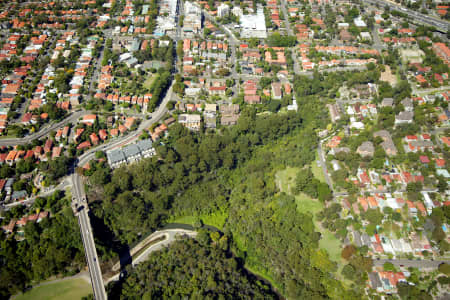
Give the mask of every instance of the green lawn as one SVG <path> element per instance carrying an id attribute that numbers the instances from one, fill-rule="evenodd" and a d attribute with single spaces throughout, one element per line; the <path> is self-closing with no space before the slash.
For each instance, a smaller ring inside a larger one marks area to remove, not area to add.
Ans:
<path id="1" fill-rule="evenodd" d="M 317 160 L 319 159 L 318 154 L 316 151 L 316 159 L 311 164 L 311 170 L 315 177 L 320 181 L 326 183 L 325 176 L 322 169 L 320 165 L 318 165 Z"/>
<path id="2" fill-rule="evenodd" d="M 297 172 L 298 174 L 299 168 L 295 168 L 289 167 L 281 171 L 278 171 L 275 175 L 276 185 L 277 185 L 281 192 L 284 192 L 290 195 L 291 189 L 295 184 L 295 180 Z"/>
<path id="3" fill-rule="evenodd" d="M 326 229 L 322 229 L 321 232 L 322 236 L 320 242 L 319 240 L 319 244 L 320 248 L 327 250 L 331 260 L 336 261 L 339 265 L 341 262 L 341 251 L 342 247 L 341 243 L 331 232 Z"/>
<path id="4" fill-rule="evenodd" d="M 17 300 L 25 300 L 29 299 L 38 300 L 42 299 L 43 300 L 61 299 L 68 300 L 78 300 L 85 296 L 89 295 L 92 291 L 91 286 L 85 279 L 81 278 L 77 278 L 73 279 L 70 279 L 58 282 L 37 287 L 25 293 L 20 295 L 15 298 Z"/>
<path id="5" fill-rule="evenodd" d="M 222 230 L 226 220 L 228 216 L 226 213 L 219 211 L 218 212 L 208 215 L 200 215 L 198 218 L 204 223 L 202 224 L 213 226 L 221 230 Z M 176 217 L 168 220 L 169 223 L 178 223 L 192 225 L 192 227 L 197 219 L 197 217 L 193 216 L 183 216 L 179 217 Z"/>
<path id="6" fill-rule="evenodd" d="M 297 208 L 299 212 L 306 212 L 311 213 L 311 214 L 315 220 L 316 213 L 317 213 L 323 209 L 323 204 L 319 201 L 315 199 L 313 199 L 307 195 L 302 193 L 298 194 L 300 195 L 295 196 L 297 205 Z"/>
<path id="7" fill-rule="evenodd" d="M 143 87 L 149 89 L 150 89 L 150 88 L 152 84 L 159 76 L 158 74 L 152 75 L 150 74 L 147 78 L 143 84 Z"/>

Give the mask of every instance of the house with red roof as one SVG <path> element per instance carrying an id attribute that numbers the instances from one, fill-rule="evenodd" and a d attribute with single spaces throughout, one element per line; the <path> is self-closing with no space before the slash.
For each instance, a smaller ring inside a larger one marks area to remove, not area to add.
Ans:
<path id="1" fill-rule="evenodd" d="M 91 143 L 88 141 L 86 141 L 81 143 L 77 146 L 77 148 L 75 149 L 79 150 L 89 148 L 91 147 Z"/>
<path id="2" fill-rule="evenodd" d="M 428 157 L 428 156 L 423 155 L 419 157 L 421 163 L 424 164 L 428 165 L 430 161 Z"/>
<path id="3" fill-rule="evenodd" d="M 359 172 L 357 176 L 358 176 L 358 178 L 361 183 L 361 184 L 366 185 L 370 184 L 370 179 L 367 173 L 368 172 L 362 171 L 364 172 Z"/>
<path id="4" fill-rule="evenodd" d="M 82 120 L 82 123 L 89 125 L 90 125 L 94 124 L 97 119 L 97 116 L 95 114 L 91 114 L 89 115 L 85 115 Z"/>
<path id="5" fill-rule="evenodd" d="M 418 210 L 422 215 L 422 216 L 426 216 L 427 215 L 427 211 L 425 207 L 422 202 L 418 201 L 414 203 L 416 203 L 416 206 Z"/>
<path id="6" fill-rule="evenodd" d="M 80 138 L 84 131 L 84 128 L 80 128 L 76 129 L 76 131 L 74 136 L 74 140 L 76 143 L 79 138 Z"/>
<path id="7" fill-rule="evenodd" d="M 109 131 L 111 136 L 114 137 L 120 136 L 119 135 L 119 130 L 117 129 L 110 129 Z"/>
<path id="8" fill-rule="evenodd" d="M 100 131 L 99 129 L 99 135 L 100 139 L 104 141 L 105 140 L 107 139 L 108 135 L 106 130 L 105 129 L 101 129 Z"/>
<path id="9" fill-rule="evenodd" d="M 32 120 L 32 114 L 30 113 L 25 113 L 22 118 L 22 124 L 26 125 L 30 125 Z"/>
<path id="10" fill-rule="evenodd" d="M 93 145 L 98 145 L 99 142 L 99 138 L 96 133 L 92 133 L 89 137 Z"/>
<path id="11" fill-rule="evenodd" d="M 337 136 L 333 136 L 327 144 L 328 147 L 330 148 L 334 148 L 338 147 L 342 139 L 341 137 Z"/>
<path id="12" fill-rule="evenodd" d="M 367 201 L 364 197 L 358 197 L 358 202 L 366 213 L 367 209 L 368 211 L 369 205 Z"/>
<path id="13" fill-rule="evenodd" d="M 53 145 L 53 141 L 51 139 L 47 139 L 47 141 L 45 143 L 44 147 L 44 151 L 45 153 L 49 153 L 52 149 Z"/>
<path id="14" fill-rule="evenodd" d="M 54 147 L 52 153 L 52 159 L 60 157 L 62 151 L 62 147 Z"/>
<path id="15" fill-rule="evenodd" d="M 435 163 L 437 168 L 444 168 L 446 164 L 445 161 L 445 159 L 438 158 L 440 159 L 435 159 Z"/>

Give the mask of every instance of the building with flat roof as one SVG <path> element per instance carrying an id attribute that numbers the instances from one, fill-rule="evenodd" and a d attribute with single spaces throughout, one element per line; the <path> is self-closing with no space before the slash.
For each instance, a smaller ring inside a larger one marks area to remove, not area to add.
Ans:
<path id="1" fill-rule="evenodd" d="M 227 16 L 230 12 L 230 8 L 227 4 L 223 3 L 218 7 L 217 12 L 217 16 L 221 18 Z"/>
<path id="2" fill-rule="evenodd" d="M 200 115 L 192 114 L 180 114 L 178 118 L 178 122 L 189 129 L 194 130 L 198 130 L 200 129 L 201 121 L 201 117 Z"/>
<path id="3" fill-rule="evenodd" d="M 164 36 L 167 32 L 174 31 L 176 28 L 178 9 L 178 0 L 163 0 L 158 3 L 159 7 L 159 15 L 156 20 L 157 25 L 154 34 L 157 36 Z"/>
<path id="4" fill-rule="evenodd" d="M 201 8 L 194 4 L 188 1 L 187 0 L 184 4 L 184 9 L 185 17 L 183 23 L 183 31 L 188 32 L 192 32 L 197 33 L 201 30 L 202 26 L 202 15 Z"/>
<path id="5" fill-rule="evenodd" d="M 261 7 L 259 7 L 256 14 L 247 15 L 243 15 L 240 17 L 241 37 L 244 38 L 267 38 L 267 32 L 265 22 L 265 18 L 263 10 Z"/>

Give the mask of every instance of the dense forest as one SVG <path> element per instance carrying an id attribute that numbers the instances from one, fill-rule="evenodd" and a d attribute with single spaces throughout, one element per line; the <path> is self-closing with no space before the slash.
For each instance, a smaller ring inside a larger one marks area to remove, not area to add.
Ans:
<path id="1" fill-rule="evenodd" d="M 170 128 L 168 139 L 157 149 L 160 159 L 145 159 L 131 168 L 123 167 L 111 173 L 103 163 L 93 164 L 89 173 L 91 206 L 95 216 L 96 230 L 95 234 L 103 261 L 117 256 L 117 252 L 132 245 L 144 235 L 163 225 L 171 216 L 183 216 L 222 215 L 226 220 L 221 230 L 229 241 L 231 252 L 241 258 L 246 266 L 270 279 L 284 296 L 297 299 L 360 299 L 361 289 L 355 286 L 351 289 L 335 279 L 336 265 L 318 245 L 321 235 L 315 230 L 311 215 L 307 212 L 299 212 L 293 196 L 280 193 L 275 183 L 275 172 L 290 167 L 302 168 L 314 161 L 318 139 L 316 133 L 329 122 L 324 101 L 318 97 L 334 97 L 336 89 L 328 89 L 334 82 L 344 80 L 334 74 L 316 74 L 311 78 L 297 76 L 295 85 L 300 111 L 274 114 L 257 114 L 251 106 L 244 109 L 236 126 L 221 129 L 217 132 L 209 131 L 194 133 L 177 124 Z M 369 79 L 365 76 L 358 78 L 351 74 L 345 75 L 359 84 Z M 318 184 L 317 193 L 321 193 Z"/>
<path id="2" fill-rule="evenodd" d="M 2 231 L 0 235 L 0 298 L 4 299 L 20 291 L 27 290 L 32 282 L 38 282 L 56 274 L 73 275 L 80 271 L 85 266 L 85 260 L 83 247 L 76 218 L 73 213 L 70 207 L 66 206 L 59 210 L 62 199 L 53 197 L 48 197 L 47 199 L 39 198 L 36 205 L 41 205 L 54 212 L 50 218 L 44 219 L 40 223 L 28 222 L 23 228 L 23 240 L 19 241 L 12 237 L 6 237 Z"/>
<path id="3" fill-rule="evenodd" d="M 213 242 L 205 231 L 197 240 L 191 239 L 183 239 L 175 242 L 169 247 L 152 254 L 148 259 L 131 272 L 122 285 L 110 289 L 108 293 L 110 299 L 179 299 L 183 298 L 198 299 L 271 299 L 278 298 L 271 290 L 269 286 L 249 275 L 239 263 L 237 259 L 229 256 L 219 243 Z"/>

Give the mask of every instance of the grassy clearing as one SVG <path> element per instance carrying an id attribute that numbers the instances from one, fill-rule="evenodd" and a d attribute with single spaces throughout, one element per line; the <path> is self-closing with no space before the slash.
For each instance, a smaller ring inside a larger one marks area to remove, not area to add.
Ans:
<path id="1" fill-rule="evenodd" d="M 299 169 L 300 168 L 295 168 L 289 167 L 281 171 L 278 171 L 275 175 L 276 184 L 282 193 L 283 192 L 290 194 L 291 192 L 291 188 L 294 187 L 295 183 L 296 174 L 298 173 Z"/>
<path id="2" fill-rule="evenodd" d="M 317 213 L 323 209 L 323 205 L 320 201 L 313 199 L 305 194 L 301 193 L 299 195 L 295 196 L 297 205 L 297 208 L 299 212 L 306 212 L 311 213 L 315 222 L 315 217 L 316 213 Z"/>
<path id="3" fill-rule="evenodd" d="M 202 224 L 213 226 L 221 230 L 222 230 L 226 220 L 228 218 L 228 214 L 224 212 L 220 211 L 215 212 L 215 213 L 207 215 L 201 215 L 197 217 L 193 216 L 186 216 L 176 217 L 168 220 L 169 223 L 178 223 L 191 225 L 193 226 L 197 219 L 199 219 L 204 223 Z"/>
<path id="4" fill-rule="evenodd" d="M 328 230 L 322 227 L 320 223 L 316 220 L 315 215 L 324 208 L 323 204 L 319 201 L 310 197 L 305 194 L 301 193 L 295 197 L 298 211 L 304 213 L 306 212 L 312 214 L 316 229 L 323 235 L 319 243 L 320 248 L 325 249 L 328 253 L 331 259 L 341 265 L 341 259 L 340 255 L 342 246 L 339 240 Z M 290 188 L 295 185 L 295 177 L 300 168 L 286 168 L 285 170 L 279 171 L 275 174 L 276 185 L 281 189 L 279 190 L 290 194 Z M 317 166 L 316 162 L 312 162 L 312 167 L 313 173 L 318 180 L 324 180 L 322 170 Z M 322 174 L 322 179 L 318 176 Z"/>
<path id="5" fill-rule="evenodd" d="M 338 264 L 341 263 L 341 252 L 342 246 L 340 241 L 329 231 L 325 229 L 321 230 L 322 237 L 320 241 L 319 242 L 319 246 L 327 251 L 330 257 L 330 259 L 338 263 Z"/>
<path id="6" fill-rule="evenodd" d="M 29 299 L 38 300 L 50 300 L 54 299 L 77 300 L 92 293 L 91 285 L 83 278 L 74 278 L 37 287 L 25 293 L 20 295 L 15 298 L 17 300 L 25 300 Z"/>
<path id="7" fill-rule="evenodd" d="M 152 84 L 159 76 L 158 74 L 153 74 L 155 75 L 150 74 L 147 78 L 143 84 L 143 87 L 149 89 L 150 89 L 150 88 Z"/>
<path id="8" fill-rule="evenodd" d="M 261 270 L 256 267 L 251 266 L 245 263 L 244 268 L 247 270 L 257 276 L 269 282 L 272 286 L 273 287 L 279 291 L 283 290 L 282 289 L 282 288 L 265 270 Z"/>
<path id="9" fill-rule="evenodd" d="M 321 167 L 317 162 L 319 159 L 318 153 L 316 151 L 316 156 L 315 161 L 311 163 L 311 170 L 315 177 L 320 181 L 326 183 L 325 176 Z"/>

